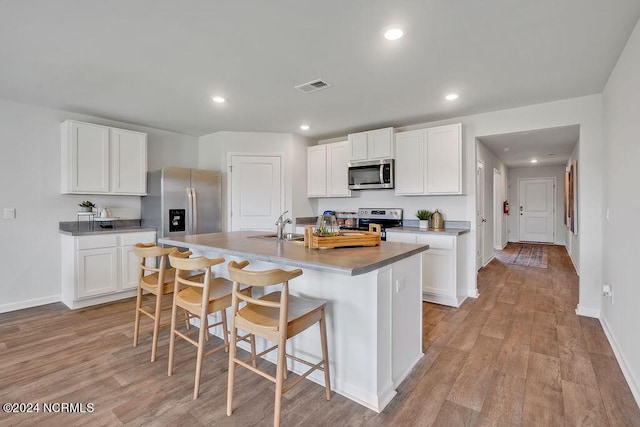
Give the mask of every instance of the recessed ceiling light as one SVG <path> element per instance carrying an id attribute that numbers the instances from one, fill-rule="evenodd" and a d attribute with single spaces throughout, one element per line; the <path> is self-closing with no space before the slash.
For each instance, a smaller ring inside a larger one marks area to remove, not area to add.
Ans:
<path id="1" fill-rule="evenodd" d="M 300 126 L 300 129 L 303 130 L 309 130 L 310 128 L 310 126 L 306 124 L 304 124 Z"/>
<path id="2" fill-rule="evenodd" d="M 386 31 L 385 31 L 384 35 L 385 39 L 390 40 L 396 40 L 402 37 L 404 34 L 403 30 L 399 28 L 391 28 Z"/>
<path id="3" fill-rule="evenodd" d="M 227 100 L 223 97 L 219 96 L 214 96 L 211 98 L 213 102 L 218 103 L 223 103 Z"/>
<path id="4" fill-rule="evenodd" d="M 511 148 L 505 147 L 504 150 L 506 152 L 508 152 L 510 149 Z"/>
<path id="5" fill-rule="evenodd" d="M 451 101 L 455 100 L 460 96 L 457 94 L 452 93 L 445 96 L 445 98 L 446 100 Z"/>
<path id="6" fill-rule="evenodd" d="M 531 159 L 531 163 L 537 163 L 538 161 L 538 160 L 534 158 L 535 159 Z"/>

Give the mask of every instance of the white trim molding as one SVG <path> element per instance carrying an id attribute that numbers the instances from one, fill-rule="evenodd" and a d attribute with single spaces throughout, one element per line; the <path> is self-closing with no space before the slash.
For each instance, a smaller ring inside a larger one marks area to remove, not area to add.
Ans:
<path id="1" fill-rule="evenodd" d="M 0 305 L 0 313 L 4 313 L 38 306 L 59 302 L 61 302 L 61 294 L 51 296 L 20 301 L 12 303 Z"/>
<path id="2" fill-rule="evenodd" d="M 594 318 L 599 319 L 600 319 L 601 311 L 598 309 L 587 307 L 583 307 L 583 306 L 578 305 L 575 311 L 577 315 Z"/>
<path id="3" fill-rule="evenodd" d="M 631 369 L 629 369 L 629 365 L 623 355 L 615 339 L 613 334 L 607 324 L 606 319 L 600 318 L 600 323 L 611 346 L 619 366 L 637 404 L 640 406 L 640 380 L 638 381 L 633 377 Z"/>

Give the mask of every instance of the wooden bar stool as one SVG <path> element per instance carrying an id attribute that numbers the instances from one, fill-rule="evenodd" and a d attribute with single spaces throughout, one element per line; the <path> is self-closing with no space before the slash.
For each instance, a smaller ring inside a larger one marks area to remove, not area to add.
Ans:
<path id="1" fill-rule="evenodd" d="M 173 292 L 175 268 L 167 268 L 166 259 L 166 255 L 178 250 L 174 247 L 166 248 L 159 247 L 152 243 L 137 243 L 134 247 L 134 252 L 140 259 L 140 265 L 137 293 L 135 322 L 134 325 L 134 337 L 133 346 L 136 347 L 138 343 L 140 323 L 140 315 L 143 314 L 149 317 L 153 320 L 153 334 L 151 358 L 151 363 L 156 360 L 157 347 L 161 316 L 163 295 Z M 155 295 L 155 311 L 152 313 L 142 308 L 143 290 Z M 158 267 L 153 267 L 158 263 Z"/>
<path id="2" fill-rule="evenodd" d="M 309 300 L 289 295 L 288 281 L 303 274 L 301 269 L 288 271 L 277 269 L 262 271 L 251 271 L 243 270 L 249 261 L 239 263 L 232 261 L 228 264 L 230 276 L 233 281 L 233 292 L 231 330 L 231 341 L 229 353 L 229 360 L 227 406 L 227 416 L 232 415 L 232 407 L 235 364 L 239 365 L 257 373 L 275 383 L 274 427 L 280 425 L 282 395 L 316 369 L 324 371 L 325 389 L 327 401 L 331 398 L 325 312 L 326 301 Z M 320 330 L 323 361 L 314 364 L 286 354 L 286 340 L 305 330 L 316 322 L 320 323 Z M 277 344 L 246 360 L 241 360 L 236 357 L 237 328 Z M 274 350 L 278 349 L 276 377 L 269 375 L 255 367 L 255 359 Z M 240 293 L 241 284 L 256 286 L 268 286 L 282 283 L 282 290 L 268 294 L 258 299 Z M 305 373 L 285 386 L 286 373 L 285 356 L 311 367 Z M 239 310 L 240 301 L 246 302 L 245 306 Z M 246 362 L 254 362 L 253 366 Z"/>
<path id="3" fill-rule="evenodd" d="M 171 376 L 173 372 L 173 365 L 175 337 L 178 336 L 197 347 L 197 355 L 195 381 L 193 399 L 198 399 L 199 393 L 202 361 L 203 357 L 222 349 L 228 350 L 229 346 L 226 308 L 231 306 L 233 284 L 228 280 L 220 277 L 214 278 L 210 267 L 225 262 L 223 257 L 213 259 L 202 257 L 188 258 L 190 252 L 181 253 L 176 252 L 169 255 L 170 264 L 176 270 L 174 283 L 169 354 L 168 375 Z M 201 320 L 197 342 L 188 336 L 195 331 L 183 333 L 177 330 L 177 314 L 178 306 Z M 205 352 L 205 341 L 208 337 L 210 327 L 222 325 L 223 331 L 223 344 Z M 207 315 L 219 311 L 221 314 L 221 322 L 209 325 Z M 238 293 L 251 296 L 251 286 L 243 286 Z M 192 275 L 195 270 L 202 270 L 205 274 Z M 253 349 L 255 345 L 252 339 L 251 344 Z"/>

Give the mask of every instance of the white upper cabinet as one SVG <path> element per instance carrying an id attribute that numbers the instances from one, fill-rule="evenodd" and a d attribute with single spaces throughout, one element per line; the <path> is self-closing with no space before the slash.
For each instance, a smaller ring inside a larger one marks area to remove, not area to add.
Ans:
<path id="1" fill-rule="evenodd" d="M 348 141 L 326 144 L 327 154 L 327 197 L 351 197 L 351 192 L 348 188 L 348 174 L 349 152 L 349 145 Z"/>
<path id="2" fill-rule="evenodd" d="M 462 194 L 462 151 L 461 124 L 455 124 L 427 129 L 426 144 L 426 181 L 428 194 Z"/>
<path id="3" fill-rule="evenodd" d="M 307 193 L 308 197 L 350 197 L 351 193 L 348 187 L 348 165 L 350 152 L 348 141 L 318 145 L 307 148 Z"/>
<path id="4" fill-rule="evenodd" d="M 454 124 L 406 132 L 396 133 L 396 195 L 447 195 L 462 194 L 462 151 L 461 124 Z"/>
<path id="5" fill-rule="evenodd" d="M 109 128 L 97 125 L 67 121 L 62 124 L 62 193 L 109 193 Z"/>
<path id="6" fill-rule="evenodd" d="M 66 120 L 61 127 L 62 140 L 61 169 L 61 193 L 90 194 L 117 194 L 140 195 L 146 195 L 147 148 L 147 134 L 81 122 Z"/>
<path id="7" fill-rule="evenodd" d="M 325 145 L 319 145 L 317 146 L 312 146 L 307 148 L 307 197 L 325 197 L 327 193 L 327 151 Z"/>
<path id="8" fill-rule="evenodd" d="M 421 195 L 425 193 L 424 172 L 424 152 L 425 132 L 422 130 L 403 132 L 396 134 L 396 157 L 395 162 L 396 166 L 395 177 L 395 195 Z"/>
<path id="9" fill-rule="evenodd" d="M 146 194 L 146 188 L 147 143 L 147 134 L 138 132 L 118 129 L 111 129 L 111 136 L 112 158 L 113 160 L 111 169 L 112 183 L 112 191 L 121 194 Z"/>
<path id="10" fill-rule="evenodd" d="M 394 135 L 393 128 L 385 128 L 381 129 L 347 135 L 350 148 L 350 160 L 354 161 L 365 160 L 373 160 L 394 158 Z"/>

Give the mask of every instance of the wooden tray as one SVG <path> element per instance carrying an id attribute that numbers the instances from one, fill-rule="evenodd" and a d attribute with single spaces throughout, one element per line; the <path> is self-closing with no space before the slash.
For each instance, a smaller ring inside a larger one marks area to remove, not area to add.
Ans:
<path id="1" fill-rule="evenodd" d="M 314 249 L 325 249 L 341 247 L 366 246 L 379 246 L 381 241 L 380 235 L 381 227 L 377 224 L 369 224 L 369 231 L 361 231 L 357 230 L 343 231 L 339 232 L 337 236 L 319 236 L 314 234 L 312 226 L 305 229 L 304 242 L 304 246 Z"/>

